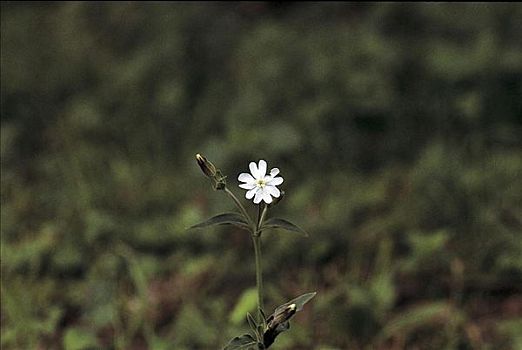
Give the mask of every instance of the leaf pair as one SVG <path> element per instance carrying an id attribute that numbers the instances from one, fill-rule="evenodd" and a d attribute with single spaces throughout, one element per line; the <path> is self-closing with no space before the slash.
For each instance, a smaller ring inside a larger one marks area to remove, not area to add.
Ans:
<path id="1" fill-rule="evenodd" d="M 205 221 L 192 226 L 188 229 L 198 229 L 216 225 L 224 225 L 228 224 L 230 225 L 234 225 L 247 230 L 250 230 L 248 223 L 241 214 L 237 213 L 223 213 L 225 214 L 220 214 L 213 217 Z"/>
<path id="2" fill-rule="evenodd" d="M 188 229 L 198 229 L 216 225 L 234 225 L 240 228 L 250 231 L 249 223 L 244 219 L 242 215 L 238 213 L 223 213 L 215 216 L 205 221 L 195 225 Z M 287 220 L 279 218 L 269 218 L 262 224 L 261 230 L 270 229 L 283 229 L 292 232 L 294 232 L 307 236 L 309 235 L 302 229 L 296 225 L 292 223 Z"/>

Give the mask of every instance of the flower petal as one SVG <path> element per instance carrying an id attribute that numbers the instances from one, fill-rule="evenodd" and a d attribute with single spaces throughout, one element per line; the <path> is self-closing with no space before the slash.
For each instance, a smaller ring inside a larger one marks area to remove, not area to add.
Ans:
<path id="1" fill-rule="evenodd" d="M 255 183 L 242 183 L 244 184 L 240 184 L 239 187 L 245 189 L 250 190 L 256 188 L 256 187 Z"/>
<path id="2" fill-rule="evenodd" d="M 267 185 L 274 186 L 281 185 L 279 184 L 283 183 L 283 178 L 281 177 L 277 177 L 273 178 L 267 182 Z"/>
<path id="3" fill-rule="evenodd" d="M 280 172 L 278 168 L 272 168 L 270 172 L 270 176 L 273 177 L 275 177 Z"/>
<path id="4" fill-rule="evenodd" d="M 267 168 L 267 164 L 265 160 L 259 160 L 259 164 L 258 171 L 259 177 L 261 178 L 265 177 Z"/>
<path id="5" fill-rule="evenodd" d="M 255 195 L 254 202 L 256 204 L 260 203 L 264 196 L 263 195 L 264 192 L 261 190 L 262 191 L 257 191 Z"/>
<path id="6" fill-rule="evenodd" d="M 265 186 L 265 191 L 267 192 L 274 197 L 277 198 L 280 196 L 280 190 L 275 187 L 275 186 L 274 186 L 269 185 Z"/>
<path id="7" fill-rule="evenodd" d="M 258 168 L 256 163 L 254 162 L 250 162 L 249 164 L 249 168 L 251 173 L 254 178 L 258 178 Z"/>
<path id="8" fill-rule="evenodd" d="M 246 173 L 242 173 L 238 176 L 238 180 L 242 182 L 250 183 L 254 183 L 255 181 L 255 179 L 250 174 Z"/>
<path id="9" fill-rule="evenodd" d="M 270 204 L 272 202 L 272 198 L 269 192 L 265 191 L 264 193 L 263 191 L 263 198 L 262 198 L 265 203 Z"/>
<path id="10" fill-rule="evenodd" d="M 256 193 L 257 192 L 257 188 L 254 188 L 250 190 L 246 192 L 245 198 L 246 197 L 248 199 L 252 199 Z"/>

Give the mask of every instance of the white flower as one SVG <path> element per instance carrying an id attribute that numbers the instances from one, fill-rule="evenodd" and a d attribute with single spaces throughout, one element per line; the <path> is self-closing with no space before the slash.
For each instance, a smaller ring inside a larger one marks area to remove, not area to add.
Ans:
<path id="1" fill-rule="evenodd" d="M 280 185 L 283 181 L 283 177 L 276 177 L 279 173 L 279 168 L 272 168 L 269 174 L 266 174 L 267 164 L 265 160 L 260 160 L 258 165 L 254 162 L 250 162 L 249 166 L 251 174 L 247 173 L 241 173 L 238 178 L 238 180 L 245 183 L 240 184 L 239 187 L 247 190 L 245 198 L 250 199 L 254 198 L 253 202 L 257 204 L 263 201 L 268 204 L 272 202 L 272 197 L 278 198 L 280 195 L 280 191 L 276 186 Z"/>

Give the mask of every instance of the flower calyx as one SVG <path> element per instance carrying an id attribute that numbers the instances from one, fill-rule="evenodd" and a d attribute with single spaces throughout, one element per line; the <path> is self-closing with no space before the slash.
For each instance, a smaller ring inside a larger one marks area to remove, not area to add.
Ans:
<path id="1" fill-rule="evenodd" d="M 220 170 L 215 167 L 213 163 L 199 153 L 196 156 L 196 160 L 204 175 L 211 179 L 213 183 L 214 190 L 224 190 L 226 186 L 226 176 L 223 176 Z"/>

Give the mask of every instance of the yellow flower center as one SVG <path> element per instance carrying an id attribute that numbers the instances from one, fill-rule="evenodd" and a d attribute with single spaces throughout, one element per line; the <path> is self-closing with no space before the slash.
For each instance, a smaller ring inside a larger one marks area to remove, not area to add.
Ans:
<path id="1" fill-rule="evenodd" d="M 256 183 L 258 187 L 264 188 L 266 184 L 266 183 L 264 179 L 260 179 L 256 180 Z"/>

